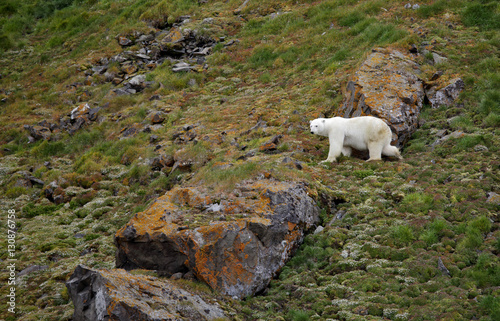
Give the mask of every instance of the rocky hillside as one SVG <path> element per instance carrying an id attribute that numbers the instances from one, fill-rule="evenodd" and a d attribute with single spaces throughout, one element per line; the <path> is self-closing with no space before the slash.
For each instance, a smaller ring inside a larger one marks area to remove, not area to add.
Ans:
<path id="1" fill-rule="evenodd" d="M 500 320 L 500 175 L 500 6 L 497 1 L 429 0 L 405 2 L 389 0 L 328 1 L 99 0 L 6 0 L 0 4 L 0 181 L 1 226 L 0 287 L 3 320 Z M 309 121 L 318 117 L 353 116 L 373 115 L 385 120 L 393 131 L 393 144 L 401 149 L 403 160 L 387 158 L 379 162 L 365 162 L 367 154 L 357 150 L 352 157 L 341 156 L 337 163 L 320 163 L 328 154 L 328 139 L 309 134 Z"/>

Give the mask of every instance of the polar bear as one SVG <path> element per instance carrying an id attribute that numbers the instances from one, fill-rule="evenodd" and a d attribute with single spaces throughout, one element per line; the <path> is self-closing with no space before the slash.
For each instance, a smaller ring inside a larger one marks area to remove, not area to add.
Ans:
<path id="1" fill-rule="evenodd" d="M 371 116 L 361 116 L 363 117 L 345 118 L 340 117 L 326 118 L 320 118 L 310 121 L 310 133 L 328 137 L 330 145 L 328 157 L 324 162 L 334 162 L 341 153 L 346 156 L 350 156 L 353 148 L 360 151 L 369 150 L 369 159 L 366 161 L 376 161 L 381 160 L 382 155 L 395 157 L 403 159 L 397 147 L 390 145 L 392 137 L 391 131 L 388 125 L 381 119 Z"/>

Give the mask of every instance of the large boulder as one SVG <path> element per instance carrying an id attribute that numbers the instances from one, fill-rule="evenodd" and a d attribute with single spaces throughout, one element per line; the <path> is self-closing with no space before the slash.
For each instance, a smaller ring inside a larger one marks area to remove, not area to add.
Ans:
<path id="1" fill-rule="evenodd" d="M 465 87 L 464 81 L 460 78 L 454 78 L 450 80 L 442 79 L 441 78 L 436 81 L 431 81 L 426 84 L 428 88 L 426 91 L 426 95 L 428 99 L 431 104 L 432 108 L 437 108 L 441 106 L 445 106 L 449 107 L 455 102 Z"/>
<path id="2" fill-rule="evenodd" d="M 107 270 L 94 270 L 79 264 L 70 279 L 66 284 L 75 308 L 73 316 L 73 321 L 101 321 L 106 320 L 127 321 L 132 320 L 137 321 L 212 320 L 225 318 L 224 312 L 218 307 L 207 303 L 198 296 L 177 287 L 168 281 L 149 276 L 133 275 L 121 269 Z"/>
<path id="3" fill-rule="evenodd" d="M 377 48 L 371 53 L 354 74 L 346 87 L 345 98 L 341 106 L 337 111 L 336 115 L 347 118 L 365 115 L 372 115 L 384 119 L 388 124 L 393 132 L 393 144 L 401 148 L 407 142 L 418 126 L 418 119 L 425 95 L 422 80 L 418 77 L 419 65 L 410 57 L 396 50 Z"/>
<path id="4" fill-rule="evenodd" d="M 303 240 L 304 232 L 319 222 L 319 210 L 313 199 L 308 196 L 306 187 L 302 184 L 264 180 L 240 184 L 231 194 L 210 196 L 200 188 L 175 188 L 156 200 L 148 209 L 135 215 L 130 222 L 116 233 L 115 242 L 118 248 L 116 262 L 117 267 L 128 269 L 138 268 L 156 270 L 160 273 L 168 275 L 181 272 L 192 272 L 200 280 L 222 293 L 239 298 L 254 294 L 266 288 L 270 281 L 284 265 Z"/>

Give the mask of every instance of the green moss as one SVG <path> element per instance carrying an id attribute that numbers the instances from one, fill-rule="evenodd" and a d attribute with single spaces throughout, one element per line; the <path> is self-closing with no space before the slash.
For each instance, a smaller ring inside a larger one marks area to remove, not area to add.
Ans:
<path id="1" fill-rule="evenodd" d="M 434 200 L 432 196 L 421 192 L 417 192 L 406 195 L 403 199 L 401 203 L 402 210 L 405 210 L 411 213 L 418 214 L 427 214 L 428 211 L 433 208 L 434 204 Z"/>
<path id="2" fill-rule="evenodd" d="M 407 245 L 415 239 L 412 228 L 410 226 L 406 225 L 397 225 L 399 226 L 394 226 L 392 229 L 391 235 L 394 240 L 395 243 L 399 245 Z"/>
<path id="3" fill-rule="evenodd" d="M 22 216 L 26 218 L 32 218 L 41 215 L 54 215 L 56 211 L 60 209 L 64 204 L 56 205 L 36 205 L 33 203 L 29 203 L 23 207 L 22 210 Z"/>
<path id="4" fill-rule="evenodd" d="M 483 297 L 480 301 L 480 306 L 483 311 L 485 311 L 485 314 L 489 315 L 489 320 L 496 321 L 500 320 L 500 297 L 496 295 L 488 295 Z"/>
<path id="5" fill-rule="evenodd" d="M 309 321 L 310 319 L 309 314 L 305 311 L 296 310 L 292 310 L 288 312 L 287 317 L 289 320 L 298 321 Z"/>
<path id="6" fill-rule="evenodd" d="M 489 253 L 480 254 L 474 267 L 467 273 L 472 279 L 476 281 L 478 287 L 496 286 L 500 285 L 500 260 L 495 256 Z"/>

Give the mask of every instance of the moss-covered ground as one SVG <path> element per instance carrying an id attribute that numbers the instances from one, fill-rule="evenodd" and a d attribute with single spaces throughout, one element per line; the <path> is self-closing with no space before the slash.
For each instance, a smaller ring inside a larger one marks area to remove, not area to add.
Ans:
<path id="1" fill-rule="evenodd" d="M 499 168 L 500 98 L 500 6 L 497 1 L 421 0 L 419 9 L 407 9 L 401 1 L 362 0 L 292 1 L 91 0 L 5 1 L 0 4 L 0 223 L 0 291 L 3 308 L 8 290 L 8 210 L 16 210 L 16 272 L 36 264 L 44 268 L 16 278 L 16 316 L 0 308 L 0 320 L 70 320 L 73 308 L 64 284 L 78 263 L 95 268 L 114 268 L 114 233 L 136 213 L 145 209 L 154 199 L 176 185 L 204 184 L 215 191 L 229 190 L 241 180 L 260 176 L 306 181 L 321 207 L 324 230 L 307 235 L 303 245 L 263 294 L 238 302 L 211 292 L 205 285 L 181 279 L 180 283 L 195 292 L 216 297 L 234 320 L 500 320 Z M 308 120 L 324 115 L 331 116 L 342 100 L 342 90 L 355 69 L 375 46 L 389 46 L 407 52 L 412 45 L 424 46 L 449 59 L 436 65 L 428 54 L 418 57 L 424 81 L 440 70 L 447 77 L 460 76 L 466 87 L 453 106 L 433 109 L 426 104 L 422 110 L 420 127 L 402 151 L 404 160 L 366 163 L 362 159 L 342 157 L 337 164 L 319 164 L 326 157 L 328 141 L 308 133 Z M 173 73 L 168 61 L 146 74 L 152 85 L 139 94 L 120 96 L 109 94 L 115 86 L 96 75 L 89 80 L 85 73 L 101 60 L 138 47 L 121 48 L 116 37 L 150 32 L 190 15 L 186 26 L 218 41 L 201 72 Z M 84 102 L 101 107 L 100 119 L 71 134 L 61 131 L 54 140 L 28 143 L 26 126 L 45 120 L 53 123 Z M 154 171 L 148 161 L 163 153 L 190 164 L 189 168 L 166 168 Z M 123 139 L 123 128 L 151 126 L 151 116 L 159 111 L 167 116 L 163 126 Z M 45 187 L 54 180 L 71 200 L 57 205 L 45 198 Z M 280 134 L 276 152 L 268 153 L 258 148 Z M 27 175 L 46 182 L 44 187 L 26 183 Z M 457 134 L 441 141 L 443 130 Z M 151 144 L 152 134 L 159 137 Z"/>

